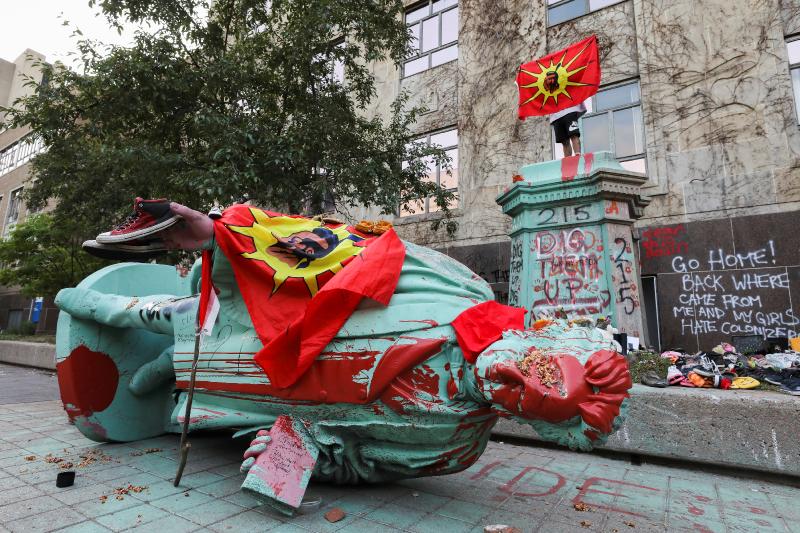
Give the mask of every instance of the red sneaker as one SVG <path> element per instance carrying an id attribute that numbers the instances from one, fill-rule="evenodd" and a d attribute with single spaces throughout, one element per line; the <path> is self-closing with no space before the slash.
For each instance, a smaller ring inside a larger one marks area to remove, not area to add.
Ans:
<path id="1" fill-rule="evenodd" d="M 96 242 L 103 244 L 114 244 L 137 239 L 157 232 L 167 228 L 179 221 L 181 217 L 173 213 L 170 208 L 170 203 L 167 199 L 147 200 L 137 197 L 134 204 L 134 212 L 129 215 L 125 221 L 110 231 L 102 233 L 96 237 Z"/>

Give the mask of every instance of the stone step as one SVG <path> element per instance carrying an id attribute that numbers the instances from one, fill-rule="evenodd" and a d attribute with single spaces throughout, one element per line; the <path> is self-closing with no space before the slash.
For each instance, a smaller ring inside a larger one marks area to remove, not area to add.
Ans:
<path id="1" fill-rule="evenodd" d="M 635 384 L 631 393 L 629 413 L 624 425 L 600 449 L 641 455 L 707 463 L 795 476 L 800 476 L 800 397 L 781 393 L 755 390 L 743 391 L 670 387 L 662 389 Z M 494 435 L 540 440 L 531 427 L 502 419 L 494 428 Z"/>

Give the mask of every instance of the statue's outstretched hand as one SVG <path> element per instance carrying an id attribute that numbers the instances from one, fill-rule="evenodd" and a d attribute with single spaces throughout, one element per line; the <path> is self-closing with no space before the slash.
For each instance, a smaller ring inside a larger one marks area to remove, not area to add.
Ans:
<path id="1" fill-rule="evenodd" d="M 258 456 L 266 450 L 271 438 L 267 430 L 259 430 L 255 439 L 251 441 L 250 446 L 244 453 L 244 460 L 240 468 L 241 473 L 247 473 L 255 462 Z"/>
<path id="2" fill-rule="evenodd" d="M 213 221 L 207 215 L 172 201 L 170 206 L 173 213 L 181 216 L 183 220 L 161 232 L 161 236 L 167 246 L 172 249 L 196 250 L 210 247 L 214 229 Z"/>

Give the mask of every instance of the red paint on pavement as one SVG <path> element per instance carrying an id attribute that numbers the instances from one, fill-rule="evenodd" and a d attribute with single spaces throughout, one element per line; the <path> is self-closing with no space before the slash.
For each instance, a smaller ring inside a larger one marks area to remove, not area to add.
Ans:
<path id="1" fill-rule="evenodd" d="M 542 468 L 533 466 L 529 466 L 522 469 L 519 474 L 505 484 L 499 487 L 499 490 L 507 493 L 525 497 L 539 497 L 554 494 L 566 484 L 566 478 L 558 473 Z M 539 493 L 530 493 L 518 492 L 513 489 L 516 483 L 526 475 L 530 470 L 535 470 L 547 473 L 556 476 L 556 481 L 547 491 Z"/>
<path id="2" fill-rule="evenodd" d="M 573 505 L 581 503 L 597 508 L 645 518 L 646 516 L 638 513 L 610 506 L 601 505 L 594 502 L 587 502 L 583 500 L 588 493 L 596 493 L 614 496 L 626 497 L 627 495 L 623 492 L 612 492 L 590 488 L 594 485 L 596 485 L 600 482 L 604 482 L 608 484 L 614 484 L 648 490 L 655 492 L 660 492 L 659 489 L 637 484 L 621 481 L 596 477 L 589 477 L 579 489 L 579 493 L 572 500 Z"/>

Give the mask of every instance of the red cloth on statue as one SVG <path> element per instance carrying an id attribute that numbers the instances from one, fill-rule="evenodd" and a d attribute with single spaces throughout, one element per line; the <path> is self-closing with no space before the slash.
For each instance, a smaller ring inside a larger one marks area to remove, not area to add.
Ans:
<path id="1" fill-rule="evenodd" d="M 339 224 L 326 224 L 302 217 L 284 215 L 238 204 L 226 210 L 221 218 L 215 221 L 215 236 L 217 244 L 231 263 L 237 283 L 256 331 L 264 346 L 255 356 L 255 360 L 267 374 L 272 384 L 278 387 L 289 387 L 301 377 L 344 324 L 363 298 L 369 298 L 387 306 L 398 281 L 405 256 L 405 247 L 392 229 L 376 237 Z"/>
<path id="2" fill-rule="evenodd" d="M 451 323 L 455 331 L 457 340 L 466 360 L 470 363 L 475 363 L 477 356 L 491 344 L 501 338 L 503 332 L 511 329 L 524 330 L 524 316 L 527 310 L 501 304 L 495 301 L 487 301 L 472 307 L 464 311 Z"/>

